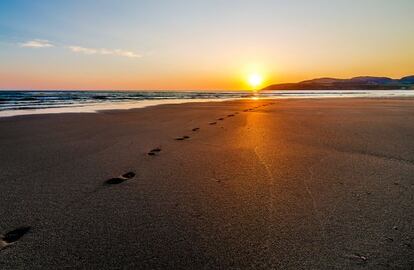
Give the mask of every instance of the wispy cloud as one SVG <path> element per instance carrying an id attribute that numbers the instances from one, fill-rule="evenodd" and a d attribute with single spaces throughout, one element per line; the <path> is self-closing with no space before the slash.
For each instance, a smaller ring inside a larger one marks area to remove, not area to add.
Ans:
<path id="1" fill-rule="evenodd" d="M 35 48 L 43 48 L 54 47 L 54 46 L 50 41 L 41 39 L 35 39 L 33 40 L 27 41 L 23 43 L 20 44 L 20 47 Z"/>
<path id="2" fill-rule="evenodd" d="M 126 57 L 131 58 L 140 58 L 143 56 L 135 52 L 119 49 L 94 48 L 90 48 L 81 46 L 70 45 L 72 46 L 57 45 L 60 47 L 63 47 L 72 51 L 72 52 L 85 54 L 90 55 L 109 55 Z M 55 47 L 54 43 L 48 40 L 42 39 L 34 39 L 19 44 L 20 47 L 29 48 L 46 48 Z"/>
<path id="3" fill-rule="evenodd" d="M 126 57 L 133 58 L 139 58 L 143 56 L 134 52 L 119 49 L 115 49 L 95 48 L 90 48 L 79 46 L 68 46 L 67 48 L 71 50 L 73 52 L 86 54 L 90 55 L 95 54 L 106 55 L 110 55 Z"/>

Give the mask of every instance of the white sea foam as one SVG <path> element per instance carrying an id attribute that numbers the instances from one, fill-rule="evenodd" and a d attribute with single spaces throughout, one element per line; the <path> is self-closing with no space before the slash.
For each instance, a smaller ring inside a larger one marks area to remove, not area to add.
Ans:
<path id="1" fill-rule="evenodd" d="M 172 99 L 170 100 L 145 100 L 132 102 L 100 103 L 91 103 L 86 105 L 78 106 L 67 106 L 52 108 L 47 108 L 16 110 L 8 110 L 0 111 L 0 117 L 7 117 L 23 115 L 46 114 L 69 113 L 96 113 L 100 111 L 107 110 L 122 110 L 139 108 L 143 108 L 151 106 L 161 105 L 166 104 L 178 104 L 190 102 L 197 102 L 220 101 L 230 100 L 228 99 Z"/>

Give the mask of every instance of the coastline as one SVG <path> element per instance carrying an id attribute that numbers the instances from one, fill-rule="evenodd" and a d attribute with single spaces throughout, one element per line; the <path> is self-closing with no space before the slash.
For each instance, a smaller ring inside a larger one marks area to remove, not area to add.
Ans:
<path id="1" fill-rule="evenodd" d="M 119 267 L 148 269 L 159 268 L 246 268 L 321 269 L 365 267 L 369 269 L 408 268 L 413 265 L 414 215 L 413 207 L 414 141 L 414 98 L 338 98 L 334 99 L 311 99 L 238 100 L 165 105 L 126 110 L 105 110 L 98 113 L 50 114 L 0 118 L 0 179 L 2 194 L 0 198 L 0 235 L 25 225 L 30 227 L 30 231 L 10 247 L 0 251 L 0 269 L 28 268 L 72 268 L 91 267 L 105 269 Z M 108 186 L 107 181 L 116 178 L 124 182 Z M 134 176 L 123 177 L 132 171 Z"/>
<path id="2" fill-rule="evenodd" d="M 103 104 L 101 103 L 91 104 L 80 106 L 72 106 L 52 108 L 37 109 L 17 110 L 12 110 L 0 111 L 0 118 L 4 117 L 8 117 L 26 115 L 58 114 L 71 113 L 99 113 L 100 111 L 117 110 L 124 110 L 137 109 L 155 106 L 165 105 L 180 104 L 192 102 L 194 103 L 205 102 L 218 102 L 232 100 L 230 99 L 219 99 L 215 100 L 207 99 L 177 99 L 175 100 L 144 100 L 136 102 L 116 102 Z"/>
<path id="3" fill-rule="evenodd" d="M 376 90 L 372 91 L 368 90 L 291 90 L 283 91 L 264 91 L 255 94 L 250 98 L 248 91 L 220 92 L 173 92 L 167 99 L 164 92 L 164 94 L 156 98 L 148 96 L 147 99 L 135 99 L 137 94 L 140 96 L 143 92 L 106 92 L 58 91 L 17 91 L 20 93 L 37 93 L 48 94 L 59 93 L 54 101 L 47 100 L 47 105 L 42 104 L 43 100 L 28 96 L 23 98 L 23 103 L 19 105 L 21 97 L 14 100 L 8 100 L 6 96 L 1 98 L 2 91 L 0 94 L 0 118 L 22 115 L 53 114 L 66 113 L 95 113 L 106 110 L 126 110 L 161 105 L 203 102 L 258 99 L 262 100 L 271 99 L 309 99 L 340 98 L 414 98 L 414 90 L 385 90 L 387 91 Z M 78 103 L 74 102 L 84 94 L 91 95 L 93 92 L 94 97 L 89 97 L 93 100 L 97 98 L 105 100 L 108 98 L 104 95 L 116 95 L 121 94 L 120 98 L 129 101 L 121 101 L 117 100 L 102 102 L 90 102 Z M 78 97 L 70 102 L 70 93 L 76 93 Z M 194 96 L 180 99 L 179 95 L 183 94 Z M 27 104 L 25 100 L 34 100 L 34 102 Z M 208 95 L 203 98 L 197 98 L 198 95 Z M 14 107 L 14 109 L 5 110 L 4 107 Z M 11 101 L 16 104 L 12 105 L 6 105 Z M 62 104 L 62 100 L 68 102 L 68 104 Z M 61 96 L 68 93 L 68 97 Z M 151 91 L 145 94 L 153 94 Z M 217 96 L 215 99 L 210 96 Z M 27 110 L 27 106 L 32 107 Z M 46 109 L 41 107 L 46 105 Z M 9 94 L 14 92 L 7 92 Z"/>

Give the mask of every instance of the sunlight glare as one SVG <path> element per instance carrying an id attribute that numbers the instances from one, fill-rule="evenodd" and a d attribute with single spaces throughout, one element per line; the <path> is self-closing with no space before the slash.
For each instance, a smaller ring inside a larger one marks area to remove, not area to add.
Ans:
<path id="1" fill-rule="evenodd" d="M 261 75 L 257 74 L 250 74 L 248 78 L 248 81 L 251 87 L 255 89 L 256 88 L 261 85 L 263 81 L 263 77 Z"/>

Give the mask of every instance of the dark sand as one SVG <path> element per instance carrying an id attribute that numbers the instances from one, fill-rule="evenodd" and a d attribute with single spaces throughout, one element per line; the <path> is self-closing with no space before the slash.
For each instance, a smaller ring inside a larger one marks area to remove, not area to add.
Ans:
<path id="1" fill-rule="evenodd" d="M 242 101 L 169 105 L 126 111 L 108 111 L 96 114 L 70 114 L 26 116 L 0 119 L 0 233 L 7 236 L 0 246 L 8 246 L 0 251 L 0 269 L 60 269 L 64 268 L 107 269 L 237 269 L 414 269 L 414 99 L 329 99 L 313 100 Z M 247 109 L 271 102 L 275 104 L 251 110 Z"/>

